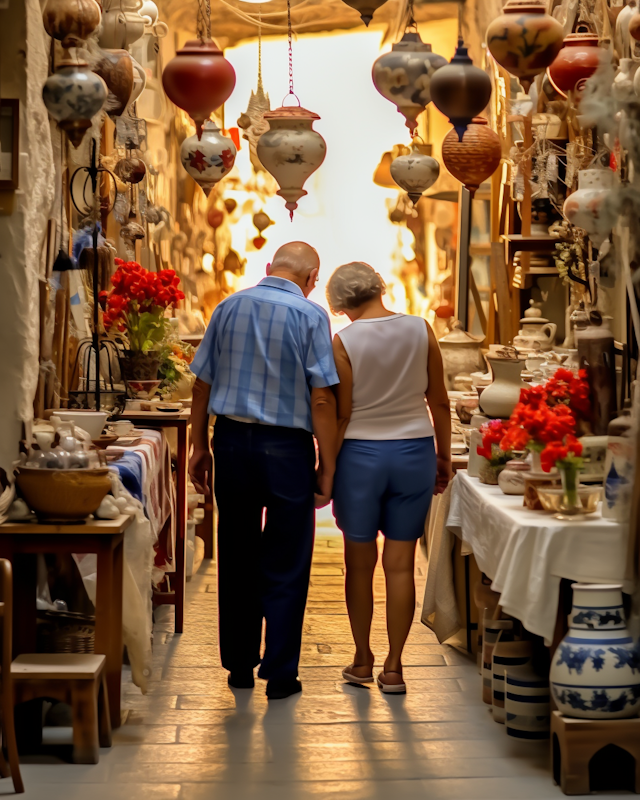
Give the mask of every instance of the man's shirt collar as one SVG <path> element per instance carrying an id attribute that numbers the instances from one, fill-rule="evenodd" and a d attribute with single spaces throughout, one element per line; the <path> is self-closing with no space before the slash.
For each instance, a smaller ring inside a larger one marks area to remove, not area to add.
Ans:
<path id="1" fill-rule="evenodd" d="M 304 298 L 304 294 L 299 286 L 292 281 L 281 277 L 273 276 L 268 276 L 259 282 L 258 286 L 266 286 L 276 288 L 296 294 Z"/>

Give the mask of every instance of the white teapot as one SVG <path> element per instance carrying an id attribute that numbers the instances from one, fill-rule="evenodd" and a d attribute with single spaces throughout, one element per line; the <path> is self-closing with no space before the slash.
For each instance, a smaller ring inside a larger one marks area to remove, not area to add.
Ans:
<path id="1" fill-rule="evenodd" d="M 531 299 L 530 308 L 525 311 L 524 317 L 520 321 L 523 326 L 513 341 L 514 346 L 521 352 L 527 353 L 541 351 L 548 351 L 552 349 L 557 331 L 557 325 L 540 316 L 539 309 Z"/>

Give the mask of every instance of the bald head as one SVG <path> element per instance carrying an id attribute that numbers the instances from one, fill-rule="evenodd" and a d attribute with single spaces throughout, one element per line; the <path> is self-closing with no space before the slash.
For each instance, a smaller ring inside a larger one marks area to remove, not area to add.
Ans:
<path id="1" fill-rule="evenodd" d="M 267 271 L 268 275 L 287 279 L 295 283 L 302 289 L 306 296 L 311 292 L 315 285 L 320 265 L 320 259 L 316 250 L 304 242 L 291 242 L 281 247 L 276 253 Z"/>

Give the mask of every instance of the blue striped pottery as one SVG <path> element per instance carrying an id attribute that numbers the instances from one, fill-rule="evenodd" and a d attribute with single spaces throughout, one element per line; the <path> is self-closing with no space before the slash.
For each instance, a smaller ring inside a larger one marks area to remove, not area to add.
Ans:
<path id="1" fill-rule="evenodd" d="M 508 735 L 514 738 L 529 740 L 541 740 L 548 739 L 550 735 L 550 707 L 549 682 L 547 678 L 538 676 L 529 665 L 522 667 L 509 667 L 505 672 L 505 696 L 506 730 Z"/>
<path id="2" fill-rule="evenodd" d="M 492 705 L 492 656 L 494 646 L 501 631 L 512 631 L 513 625 L 513 620 L 509 619 L 493 619 L 493 610 L 485 609 L 483 619 L 483 629 L 484 627 L 482 658 L 483 663 L 482 674 L 482 699 L 487 705 Z"/>
<path id="3" fill-rule="evenodd" d="M 573 606 L 569 621 L 569 632 L 562 641 L 553 657 L 550 677 L 553 695 L 559 709 L 565 716 L 589 719 L 616 719 L 636 716 L 640 710 L 640 649 L 627 630 L 620 585 L 575 584 L 573 586 Z"/>
<path id="4" fill-rule="evenodd" d="M 492 661 L 492 704 L 494 721 L 505 724 L 505 669 L 522 666 L 528 664 L 533 654 L 533 646 L 531 641 L 516 641 L 505 639 L 505 635 L 511 632 L 503 630 L 500 634 L 493 650 Z"/>

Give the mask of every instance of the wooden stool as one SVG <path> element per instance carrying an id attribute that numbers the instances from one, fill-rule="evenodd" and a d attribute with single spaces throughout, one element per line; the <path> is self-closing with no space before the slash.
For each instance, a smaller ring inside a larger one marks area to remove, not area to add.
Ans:
<path id="1" fill-rule="evenodd" d="M 11 666 L 11 674 L 14 686 L 14 696 L 16 704 L 38 698 L 52 698 L 71 705 L 73 718 L 73 759 L 75 763 L 96 764 L 99 760 L 99 747 L 111 747 L 111 728 L 105 670 L 106 659 L 104 655 L 42 654 L 24 655 L 17 656 Z"/>
<path id="2" fill-rule="evenodd" d="M 612 720 L 596 720 L 569 718 L 556 711 L 552 713 L 551 722 L 553 777 L 566 795 L 586 795 L 596 790 L 625 788 L 640 794 L 640 718 Z M 626 779 L 626 786 L 620 786 L 620 778 Z M 625 763 L 611 763 L 615 759 L 620 762 L 619 756 Z M 618 785 L 610 785 L 615 779 Z"/>

